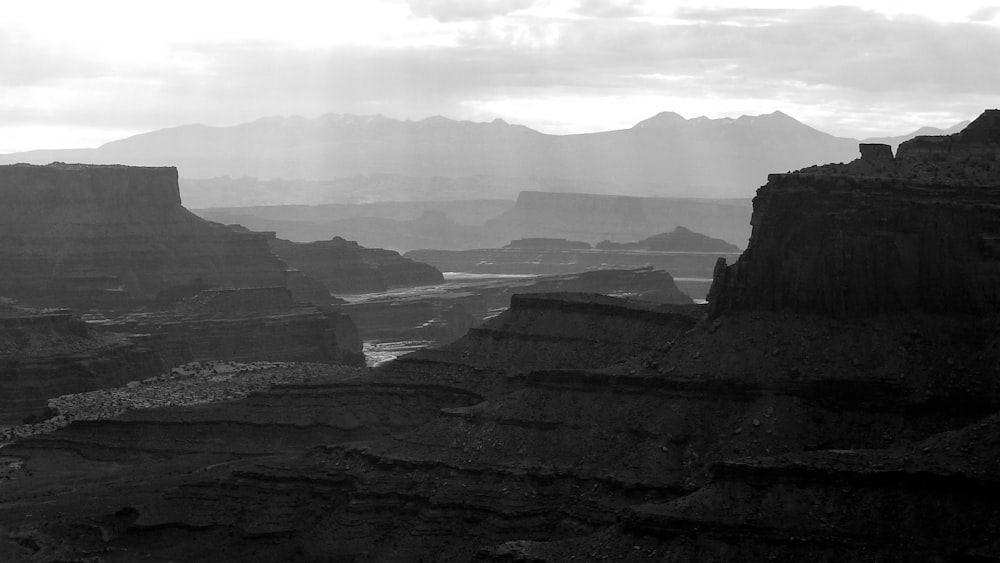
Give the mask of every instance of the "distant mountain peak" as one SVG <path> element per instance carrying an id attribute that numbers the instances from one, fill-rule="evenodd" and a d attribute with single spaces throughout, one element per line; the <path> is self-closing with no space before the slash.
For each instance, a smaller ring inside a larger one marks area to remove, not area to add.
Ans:
<path id="1" fill-rule="evenodd" d="M 783 112 L 777 110 L 771 113 L 756 115 L 742 115 L 734 121 L 743 124 L 757 126 L 781 127 L 784 126 L 800 126 L 804 124 Z"/>
<path id="2" fill-rule="evenodd" d="M 452 124 L 456 121 L 440 115 L 435 115 L 421 120 L 418 123 L 422 125 L 437 125 Z"/>
<path id="3" fill-rule="evenodd" d="M 798 127 L 809 127 L 782 111 L 777 110 L 770 113 L 757 115 L 742 115 L 737 118 L 726 117 L 716 118 L 710 118 L 703 115 L 688 120 L 675 112 L 665 111 L 638 123 L 632 128 L 637 129 L 668 129 L 683 125 L 705 126 L 713 125 L 775 129 Z"/>
<path id="4" fill-rule="evenodd" d="M 685 118 L 675 112 L 667 111 L 659 113 L 652 117 L 642 121 L 633 126 L 633 129 L 654 128 L 669 128 L 687 122 Z"/>

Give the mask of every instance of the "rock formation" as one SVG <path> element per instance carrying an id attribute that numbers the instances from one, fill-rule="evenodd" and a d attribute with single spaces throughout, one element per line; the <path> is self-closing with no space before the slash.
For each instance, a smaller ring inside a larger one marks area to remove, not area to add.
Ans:
<path id="1" fill-rule="evenodd" d="M 746 218 L 749 212 L 748 199 L 706 200 L 656 197 L 643 197 L 528 191 L 522 191 L 518 195 L 514 208 L 487 222 L 483 230 L 504 235 L 557 238 L 595 242 L 605 239 L 618 240 L 639 240 L 653 233 L 661 233 L 682 225 L 694 226 L 698 232 L 743 246 L 749 234 Z"/>
<path id="2" fill-rule="evenodd" d="M 0 424 L 16 423 L 27 417 L 41 415 L 49 398 L 68 393 L 76 393 L 104 387 L 115 387 L 133 379 L 158 375 L 164 367 L 164 360 L 159 353 L 160 342 L 155 342 L 153 338 L 110 333 L 90 327 L 79 317 L 66 310 L 38 310 L 16 306 L 8 302 L 0 302 Z"/>
<path id="3" fill-rule="evenodd" d="M 443 275 L 434 267 L 402 257 L 398 253 L 389 250 L 366 248 L 338 236 L 331 240 L 306 243 L 298 243 L 275 238 L 270 241 L 272 251 L 291 266 L 298 269 L 311 278 L 319 280 L 333 293 L 349 294 L 379 292 L 395 287 L 406 287 L 437 284 L 443 282 Z"/>
<path id="4" fill-rule="evenodd" d="M 902 177 L 808 171 L 761 191 L 748 261 L 718 273 L 714 319 L 697 306 L 654 306 L 586 294 L 516 296 L 507 312 L 446 347 L 414 353 L 359 377 L 320 373 L 311 381 L 269 389 L 226 403 L 130 411 L 114 419 L 88 421 L 16 442 L 3 449 L 4 487 L 0 488 L 0 558 L 7 560 L 158 560 L 535 561 L 996 561 L 1000 556 L 1000 467 L 1000 327 L 986 297 L 948 309 L 824 309 L 824 300 L 784 301 L 780 311 L 745 282 L 768 283 L 765 275 L 786 276 L 749 260 L 784 253 L 795 238 L 848 240 L 861 252 L 839 256 L 849 271 L 882 255 L 855 243 L 901 229 L 893 219 L 905 198 L 878 189 L 868 199 L 849 189 L 856 184 L 888 185 L 915 199 L 912 220 L 935 233 L 966 233 L 949 242 L 963 252 L 990 221 L 971 199 L 988 191 L 979 162 L 989 143 L 964 148 L 961 139 L 926 141 L 960 160 L 922 149 L 893 159 Z M 931 210 L 905 180 L 909 170 L 932 169 L 969 171 L 915 184 L 937 193 L 940 225 L 927 221 Z M 792 202 L 804 216 L 816 206 L 830 215 L 829 197 L 855 193 L 836 221 L 791 222 Z M 821 295 L 826 280 L 807 277 L 781 290 L 804 296 Z M 920 262 L 934 280 L 955 263 Z M 805 180 L 828 178 L 823 190 L 800 190 Z M 875 149 L 875 164 L 861 160 L 847 170 L 887 165 Z M 972 259 L 962 273 L 990 270 Z M 887 221 L 873 221 L 881 201 Z"/>
<path id="5" fill-rule="evenodd" d="M 205 290 L 190 298 L 181 301 L 170 309 L 153 312 L 132 313 L 101 322 L 107 329 L 120 332 L 153 334 L 169 343 L 189 347 L 192 360 L 275 361 L 323 362 L 364 365 L 360 337 L 352 320 L 345 315 L 294 301 L 289 290 L 283 287 Z"/>
<path id="6" fill-rule="evenodd" d="M 738 247 L 723 240 L 692 231 L 682 226 L 678 226 L 671 232 L 658 234 L 636 242 L 617 243 L 609 240 L 602 241 L 594 247 L 600 250 L 634 250 L 674 252 L 739 253 Z"/>
<path id="7" fill-rule="evenodd" d="M 17 165 L 0 166 L 0 264 L 0 294 L 43 306 L 71 306 L 75 308 L 118 308 L 167 302 L 212 287 L 261 287 L 286 285 L 290 276 L 287 266 L 269 251 L 267 234 L 240 232 L 196 217 L 181 206 L 175 169 L 53 163 L 47 166 Z"/>
<path id="8" fill-rule="evenodd" d="M 680 291 L 669 273 L 649 268 L 632 270 L 601 270 L 572 274 L 545 276 L 535 278 L 513 277 L 455 280 L 433 292 L 391 292 L 358 298 L 336 308 L 355 320 L 364 340 L 427 340 L 440 344 L 449 343 L 463 335 L 472 327 L 508 308 L 514 295 L 525 293 L 597 293 L 661 304 L 692 304 L 692 299 Z"/>
<path id="9" fill-rule="evenodd" d="M 886 146 L 862 146 L 862 158 L 848 164 L 813 167 L 787 174 L 773 174 L 754 200 L 753 231 L 748 249 L 734 265 L 717 267 L 711 299 L 714 314 L 740 310 L 788 310 L 848 316 L 863 316 L 896 311 L 910 311 L 987 313 L 1000 310 L 1000 161 L 1000 111 L 991 109 L 958 134 L 941 137 L 919 137 L 901 144 L 894 159 Z"/>
<path id="10" fill-rule="evenodd" d="M 681 226 L 677 226 L 673 231 L 653 236 L 638 242 L 638 248 L 643 250 L 660 251 L 707 252 L 720 252 L 727 253 L 740 252 L 738 247 L 723 240 L 706 236 Z"/>

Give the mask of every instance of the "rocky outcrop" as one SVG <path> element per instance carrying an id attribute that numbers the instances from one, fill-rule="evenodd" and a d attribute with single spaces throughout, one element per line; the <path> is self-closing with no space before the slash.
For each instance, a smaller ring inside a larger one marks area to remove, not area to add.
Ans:
<path id="1" fill-rule="evenodd" d="M 699 312 L 694 308 L 629 301 L 597 294 L 569 293 L 527 293 L 511 295 L 509 311 L 476 328 L 470 329 L 465 337 L 443 349 L 416 353 L 416 357 L 428 356 L 438 359 L 456 356 L 483 366 L 503 366 L 510 372 L 552 368 L 596 368 L 623 357 L 629 357 L 676 337 L 681 332 L 694 326 Z"/>
<path id="2" fill-rule="evenodd" d="M 363 365 L 364 359 L 357 330 L 350 318 L 342 314 L 295 302 L 290 291 L 283 287 L 205 290 L 167 310 L 155 312 L 132 313 L 102 321 L 102 325 L 110 330 L 153 334 L 169 342 L 189 347 L 192 360 L 277 361 L 324 362 Z"/>
<path id="3" fill-rule="evenodd" d="M 638 242 L 638 248 L 642 250 L 678 252 L 712 252 L 727 253 L 740 252 L 738 247 L 723 240 L 706 236 L 681 226 L 677 226 L 673 231 L 653 236 Z"/>
<path id="4" fill-rule="evenodd" d="M 514 208 L 487 222 L 484 227 L 486 231 L 506 235 L 514 234 L 525 237 L 544 237 L 597 242 L 604 239 L 617 240 L 640 240 L 654 233 L 663 233 L 681 225 L 697 226 L 699 232 L 743 246 L 749 234 L 746 218 L 750 212 L 748 200 L 713 200 L 565 193 L 553 192 L 523 191 L 519 193 Z"/>
<path id="5" fill-rule="evenodd" d="M 306 243 L 298 243 L 275 238 L 270 241 L 272 251 L 291 266 L 320 281 L 333 293 L 349 294 L 379 292 L 395 287 L 407 287 L 437 284 L 444 280 L 441 272 L 429 265 L 401 257 L 398 253 L 389 250 L 366 248 L 340 237 L 335 237 L 331 240 Z"/>
<path id="6" fill-rule="evenodd" d="M 200 219 L 181 206 L 175 168 L 163 167 L 137 167 L 53 163 L 46 166 L 16 165 L 0 166 L 0 261 L 5 265 L 0 272 L 0 293 L 28 303 L 102 309 L 130 307 L 170 301 L 211 287 L 256 287 L 286 285 L 288 267 L 270 252 L 266 234 L 238 231 Z"/>
<path id="7" fill-rule="evenodd" d="M 671 232 L 658 234 L 636 242 L 617 243 L 606 239 L 595 245 L 596 250 L 631 250 L 636 251 L 683 252 L 726 253 L 739 253 L 739 248 L 721 239 L 713 238 L 690 230 L 682 226 L 678 226 Z"/>
<path id="8" fill-rule="evenodd" d="M 710 298 L 714 315 L 740 310 L 788 310 L 848 316 L 864 316 L 896 311 L 910 311 L 986 313 L 1000 310 L 1000 163 L 1000 134 L 996 133 L 1000 112 L 991 109 L 960 133 L 943 137 L 919 137 L 901 144 L 896 158 L 891 158 L 884 147 L 864 146 L 862 158 L 848 164 L 808 168 L 792 173 L 771 175 L 754 200 L 753 231 L 748 249 L 733 266 L 718 266 Z"/>
<path id="9" fill-rule="evenodd" d="M 76 393 L 100 388 L 117 386 L 133 379 L 158 375 L 163 367 L 163 360 L 152 338 L 111 333 L 91 328 L 78 316 L 66 310 L 35 310 L 0 303 L 0 424 L 16 423 L 27 417 L 41 415 L 49 398 L 68 393 Z"/>

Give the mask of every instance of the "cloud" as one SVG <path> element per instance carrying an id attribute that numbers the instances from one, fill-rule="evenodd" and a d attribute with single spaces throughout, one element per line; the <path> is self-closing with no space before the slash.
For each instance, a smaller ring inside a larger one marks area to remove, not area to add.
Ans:
<path id="1" fill-rule="evenodd" d="M 624 18 L 640 16 L 644 14 L 642 7 L 643 3 L 642 0 L 579 0 L 578 5 L 573 11 L 576 14 L 588 17 L 603 18 Z"/>
<path id="2" fill-rule="evenodd" d="M 499 16 L 504 16 L 516 11 L 531 7 L 532 0 L 408 0 L 409 7 L 414 16 L 421 17 L 429 17 L 441 22 L 471 21 L 486 20 Z"/>
<path id="3" fill-rule="evenodd" d="M 69 77 L 98 76 L 112 72 L 112 69 L 79 53 L 68 53 L 37 42 L 32 42 L 11 32 L 0 29 L 0 52 L 5 53 L 0 59 L 0 86 L 9 87 L 35 85 Z"/>
<path id="4" fill-rule="evenodd" d="M 976 10 L 969 14 L 968 19 L 975 22 L 985 22 L 995 20 L 1000 14 L 1000 6 L 991 6 L 987 7 L 983 7 Z"/>
<path id="5" fill-rule="evenodd" d="M 943 23 L 915 16 L 889 16 L 857 8 L 778 9 L 684 9 L 673 12 L 673 20 L 625 17 L 642 9 L 636 2 L 580 2 L 575 16 L 553 17 L 518 11 L 527 1 L 450 2 L 410 0 L 412 12 L 448 22 L 449 42 L 399 46 L 295 46 L 275 41 L 192 42 L 171 46 L 165 57 L 130 66 L 46 50 L 44 45 L 0 34 L 0 50 L 19 56 L 0 58 L 0 119 L 3 123 L 68 123 L 87 128 L 150 129 L 194 122 L 227 125 L 271 115 L 317 115 L 330 112 L 386 115 L 414 119 L 436 114 L 465 118 L 508 110 L 524 113 L 498 116 L 513 121 L 546 115 L 544 103 L 560 104 L 561 132 L 574 128 L 573 108 L 580 108 L 580 122 L 596 128 L 601 114 L 618 124 L 616 116 L 640 106 L 650 111 L 673 110 L 689 115 L 782 110 L 819 128 L 849 135 L 857 127 L 882 127 L 871 135 L 891 132 L 894 114 L 916 115 L 938 126 L 974 116 L 986 106 L 994 107 L 1000 87 L 1000 29 L 974 22 Z"/>

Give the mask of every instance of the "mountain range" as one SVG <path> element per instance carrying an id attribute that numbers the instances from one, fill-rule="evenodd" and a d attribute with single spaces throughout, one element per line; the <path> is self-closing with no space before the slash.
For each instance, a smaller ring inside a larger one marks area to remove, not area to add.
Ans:
<path id="1" fill-rule="evenodd" d="M 47 163 L 52 161 L 177 166 L 181 178 L 192 181 L 229 177 L 250 182 L 273 181 L 285 197 L 298 198 L 280 203 L 327 203 L 341 201 L 341 194 L 352 192 L 348 201 L 406 199 L 407 185 L 422 185 L 420 199 L 434 193 L 437 182 L 448 186 L 448 199 L 511 197 L 522 189 L 682 197 L 750 197 L 766 180 L 768 173 L 789 171 L 815 164 L 850 161 L 858 156 L 858 140 L 834 136 L 808 126 L 779 111 L 764 115 L 713 119 L 705 117 L 686 119 L 673 112 L 662 112 L 627 129 L 575 135 L 551 135 L 500 120 L 489 122 L 457 121 L 438 116 L 418 121 L 404 121 L 381 116 L 328 114 L 316 118 L 270 117 L 230 127 L 187 125 L 140 134 L 90 149 L 44 150 L 0 155 L 0 163 Z M 215 188 L 220 194 L 208 194 L 214 185 L 198 184 L 207 193 L 184 193 L 187 205 L 234 205 L 276 202 L 241 199 L 239 180 Z M 892 145 L 918 134 L 946 134 L 965 125 L 945 130 L 927 128 L 906 136 L 878 139 Z M 382 180 L 372 186 L 371 177 L 393 179 L 381 195 Z M 352 183 L 362 184 L 364 189 L 350 190 Z"/>

